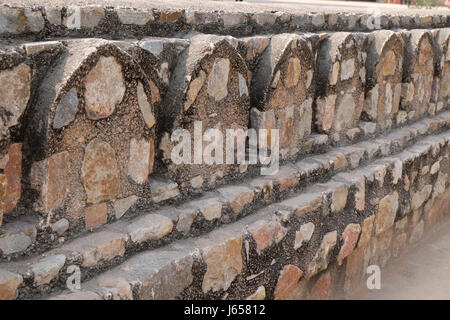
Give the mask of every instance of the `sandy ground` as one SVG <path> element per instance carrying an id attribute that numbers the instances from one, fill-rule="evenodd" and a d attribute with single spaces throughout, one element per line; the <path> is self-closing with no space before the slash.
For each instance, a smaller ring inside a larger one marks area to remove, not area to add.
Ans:
<path id="1" fill-rule="evenodd" d="M 353 298 L 373 300 L 384 299 L 390 300 L 395 299 L 405 300 L 426 299 L 450 299 L 450 220 L 441 223 L 432 230 L 426 233 L 417 246 L 408 248 L 400 257 L 390 261 L 387 267 L 381 271 L 381 289 L 356 293 Z"/>

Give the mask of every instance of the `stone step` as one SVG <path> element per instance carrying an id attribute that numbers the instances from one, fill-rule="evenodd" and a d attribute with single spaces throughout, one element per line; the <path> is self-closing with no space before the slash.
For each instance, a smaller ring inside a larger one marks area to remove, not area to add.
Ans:
<path id="1" fill-rule="evenodd" d="M 334 148 L 323 154 L 309 156 L 295 162 L 281 165 L 277 174 L 265 176 L 249 177 L 236 183 L 221 186 L 216 190 L 197 194 L 192 200 L 184 199 L 177 201 L 173 204 L 163 205 L 156 208 L 136 208 L 134 205 L 137 199 L 132 197 L 116 202 L 114 206 L 116 221 L 100 226 L 90 228 L 90 230 L 110 230 L 128 235 L 133 246 L 149 245 L 149 241 L 156 246 L 163 242 L 199 234 L 211 230 L 221 224 L 229 223 L 252 212 L 260 207 L 283 199 L 313 183 L 324 182 L 338 173 L 370 163 L 381 157 L 387 157 L 406 148 L 418 140 L 423 140 L 429 135 L 450 128 L 450 111 L 445 111 L 431 118 L 421 120 L 407 127 L 394 130 L 386 136 L 344 147 Z M 84 234 L 76 233 L 57 238 L 52 237 L 53 243 L 40 243 L 36 240 L 48 237 L 49 231 L 61 236 L 67 229 L 68 222 L 63 220 L 53 226 L 51 231 L 42 226 L 45 221 L 39 221 L 34 215 L 21 217 L 15 221 L 10 222 L 0 229 L 0 249 L 3 254 L 3 261 L 27 254 L 40 253 Z M 157 191 L 160 197 L 169 198 L 172 193 L 169 182 L 161 183 L 161 187 Z M 97 210 L 92 213 L 94 222 L 97 216 L 104 214 L 103 210 Z"/>
<path id="2" fill-rule="evenodd" d="M 292 217 L 312 217 L 316 226 L 320 225 L 325 228 L 343 226 L 341 219 L 362 222 L 362 217 L 357 212 L 369 214 L 376 208 L 384 208 L 384 204 L 395 200 L 397 208 L 394 215 L 390 212 L 377 218 L 377 234 L 383 232 L 393 224 L 397 210 L 400 217 L 404 217 L 409 211 L 418 210 L 430 196 L 433 189 L 431 184 L 415 191 L 410 205 L 408 198 L 398 203 L 399 192 L 401 197 L 406 197 L 399 188 L 409 189 L 415 183 L 404 177 L 404 172 L 421 165 L 420 175 L 435 180 L 434 196 L 438 196 L 448 182 L 445 174 L 448 163 L 446 155 L 450 131 L 445 132 L 420 139 L 402 152 L 373 161 L 366 166 L 338 173 L 326 183 L 299 187 L 300 173 L 296 171 L 298 176 L 291 178 L 294 171 L 286 170 L 291 175 L 284 180 L 289 181 L 291 191 L 281 196 L 277 196 L 272 204 L 263 203 L 264 208 L 259 210 L 257 206 L 245 208 L 255 200 L 250 197 L 250 188 L 233 186 L 234 192 L 219 190 L 224 197 L 232 195 L 227 212 L 220 216 L 215 202 L 208 202 L 207 216 L 217 219 L 215 224 L 216 230 L 205 236 L 201 236 L 211 228 L 203 227 L 197 231 L 182 235 L 188 239 L 180 240 L 178 225 L 187 226 L 194 218 L 192 211 L 190 216 L 184 211 L 187 207 L 170 212 L 156 211 L 128 221 L 122 221 L 102 227 L 92 233 L 64 244 L 60 247 L 33 258 L 1 264 L 0 269 L 20 275 L 24 282 L 19 288 L 19 298 L 25 298 L 63 287 L 68 276 L 65 272 L 70 265 L 81 266 L 83 280 L 87 280 L 97 273 L 125 261 L 139 261 L 141 255 L 150 259 L 161 256 L 162 265 L 167 265 L 170 259 L 184 258 L 178 254 L 195 251 L 196 245 L 192 246 L 193 242 L 198 243 L 210 238 L 209 244 L 215 246 L 210 259 L 220 264 L 222 258 L 228 255 L 223 251 L 230 246 L 212 241 L 220 238 L 219 234 L 233 230 L 239 233 L 242 228 L 248 225 L 256 246 L 256 251 L 262 253 L 276 239 L 283 239 L 284 228 L 279 224 L 289 224 Z M 211 276 L 211 284 L 203 284 L 203 293 L 213 290 L 227 289 L 231 282 L 228 273 L 230 268 L 234 270 L 235 266 L 224 267 L 228 284 L 217 284 L 214 271 Z M 308 278 L 323 270 L 324 266 L 304 265 L 302 267 Z M 164 288 L 159 288 L 156 294 L 159 298 L 175 296 L 174 291 L 166 292 Z M 302 242 L 300 233 L 293 246 L 298 249 Z M 159 259 L 150 269 L 157 274 Z M 158 279 L 155 283 L 167 282 L 168 276 L 160 276 L 167 280 Z M 205 202 L 196 201 L 197 207 L 203 208 Z M 291 228 L 297 228 L 299 224 L 293 220 Z M 236 262 L 234 258 L 227 258 L 231 264 Z M 413 188 L 419 187 L 424 183 L 416 183 Z M 273 221 L 265 223 L 256 222 L 262 220 Z M 297 165 L 307 171 L 305 165 Z M 141 254 L 133 255 L 143 250 L 147 251 Z M 174 269 L 180 271 L 175 262 Z M 147 290 L 146 298 L 151 298 Z M 289 169 L 296 168 L 292 164 Z M 182 244 L 179 251 L 177 245 Z M 269 242 L 268 234 L 272 237 Z"/>
<path id="3" fill-rule="evenodd" d="M 132 256 L 118 266 L 100 274 L 81 285 L 81 292 L 71 293 L 65 291 L 45 296 L 50 299 L 165 299 L 175 298 L 230 299 L 246 297 L 250 299 L 263 299 L 330 298 L 335 294 L 347 293 L 363 283 L 361 276 L 369 262 L 384 267 L 391 256 L 398 256 L 407 242 L 414 245 L 421 237 L 425 226 L 429 227 L 436 222 L 437 215 L 446 215 L 438 210 L 445 199 L 444 191 L 449 182 L 449 136 L 446 132 L 419 142 L 392 157 L 381 159 L 370 165 L 339 174 L 328 183 L 309 187 L 281 202 L 266 207 L 251 215 L 199 237 L 178 241 L 158 249 L 145 251 Z M 434 167 L 434 170 L 423 170 L 424 167 Z M 344 283 L 335 283 L 341 278 Z M 436 162 L 442 165 L 437 169 Z"/>
<path id="4" fill-rule="evenodd" d="M 150 35 L 165 36 L 195 31 L 222 34 L 237 34 L 250 35 L 260 33 L 307 31 L 371 31 L 375 29 L 392 29 L 401 28 L 408 29 L 450 26 L 449 16 L 443 9 L 423 10 L 415 10 L 412 14 L 409 8 L 377 8 L 378 19 L 371 19 L 368 9 L 346 8 L 349 12 L 343 13 L 336 7 L 317 7 L 306 5 L 285 5 L 245 3 L 234 6 L 228 2 L 204 1 L 200 6 L 187 2 L 176 1 L 133 3 L 133 7 L 129 8 L 130 2 L 115 1 L 109 5 L 80 5 L 76 2 L 59 2 L 51 5 L 41 0 L 25 4 L 18 2 L 2 1 L 0 9 L 0 17 L 9 23 L 0 27 L 0 34 L 3 38 L 30 37 L 38 39 L 62 36 L 81 36 L 104 35 L 121 37 Z"/>

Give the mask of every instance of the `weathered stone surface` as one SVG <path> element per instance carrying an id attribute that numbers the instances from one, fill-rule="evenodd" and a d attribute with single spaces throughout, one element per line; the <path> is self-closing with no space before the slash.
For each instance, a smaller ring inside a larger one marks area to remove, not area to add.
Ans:
<path id="1" fill-rule="evenodd" d="M 37 232 L 36 225 L 35 221 L 31 222 L 21 221 L 15 221 L 9 223 L 3 227 L 2 233 L 0 236 L 0 252 L 4 255 L 8 255 L 22 252 L 29 248 L 36 239 Z"/>
<path id="2" fill-rule="evenodd" d="M 4 213 L 9 213 L 15 208 L 21 197 L 22 191 L 22 143 L 15 143 L 9 146 L 8 153 L 8 160 L 4 168 L 4 175 L 6 179 L 6 192 L 4 200 L 3 198 L 4 209 Z"/>
<path id="3" fill-rule="evenodd" d="M 337 231 L 327 232 L 323 238 L 319 248 L 310 264 L 308 265 L 307 270 L 307 274 L 308 278 L 327 268 L 329 261 L 329 257 L 336 244 L 337 240 Z"/>
<path id="4" fill-rule="evenodd" d="M 332 212 L 336 212 L 341 210 L 345 208 L 347 202 L 348 190 L 347 186 L 343 184 L 339 185 L 334 188 L 333 187 L 331 208 Z"/>
<path id="5" fill-rule="evenodd" d="M 129 282 L 123 278 L 114 274 L 103 274 L 98 277 L 97 282 L 100 287 L 106 291 L 111 295 L 113 300 L 133 300 L 133 295 L 132 288 Z"/>
<path id="6" fill-rule="evenodd" d="M 117 105 L 122 101 L 125 91 L 125 85 L 122 70 L 122 66 L 118 63 L 114 57 L 107 57 L 101 56 L 97 63 L 88 74 L 85 79 L 85 85 L 86 89 L 85 94 L 85 107 L 88 117 L 93 120 L 96 120 L 108 117 L 114 112 Z"/>
<path id="7" fill-rule="evenodd" d="M 376 233 L 377 235 L 390 228 L 394 223 L 395 218 L 399 207 L 399 203 L 398 202 L 399 198 L 398 194 L 395 190 L 392 194 L 388 195 L 381 199 L 378 205 L 378 210 L 376 220 Z"/>
<path id="8" fill-rule="evenodd" d="M 229 202 L 232 210 L 235 214 L 241 213 L 244 207 L 252 202 L 254 198 L 254 194 L 252 190 L 246 187 L 233 186 L 231 187 L 227 187 L 218 189 L 219 193 Z"/>
<path id="9" fill-rule="evenodd" d="M 18 288 L 22 283 L 23 279 L 20 275 L 4 270 L 0 270 L 0 300 L 12 300 L 16 298 L 18 293 Z"/>
<path id="10" fill-rule="evenodd" d="M 3 109 L 9 114 L 6 118 L 1 120 L 2 127 L 0 127 L 0 137 L 1 137 L 7 134 L 7 128 L 17 125 L 20 117 L 26 109 L 30 95 L 31 85 L 31 69 L 27 64 L 23 63 L 9 70 L 4 70 L 0 72 L 0 110 Z"/>
<path id="11" fill-rule="evenodd" d="M 67 258 L 63 255 L 54 255 L 42 259 L 38 262 L 30 266 L 34 276 L 34 285 L 38 286 L 50 283 L 54 279 L 57 277 L 59 272 L 64 265 Z"/>
<path id="12" fill-rule="evenodd" d="M 282 300 L 289 299 L 302 275 L 303 275 L 303 271 L 297 267 L 293 265 L 289 264 L 284 267 L 281 271 L 278 279 L 274 294 L 274 300 Z"/>
<path id="13" fill-rule="evenodd" d="M 416 192 L 413 196 L 411 202 L 411 206 L 412 210 L 415 210 L 421 207 L 424 202 L 428 199 L 430 195 L 432 190 L 432 186 L 430 185 L 425 185 L 421 190 Z"/>
<path id="14" fill-rule="evenodd" d="M 353 77 L 355 70 L 355 60 L 353 59 L 347 59 L 349 60 L 344 60 L 341 64 L 341 80 L 347 80 Z"/>
<path id="15" fill-rule="evenodd" d="M 64 234 L 69 228 L 70 224 L 68 220 L 64 218 L 62 218 L 53 224 L 52 229 L 52 231 L 60 235 Z"/>
<path id="16" fill-rule="evenodd" d="M 49 158 L 33 164 L 31 175 L 32 183 L 40 192 L 41 197 L 41 201 L 46 211 L 49 212 L 62 206 L 69 189 L 69 172 L 70 166 L 69 161 L 69 153 L 65 151 L 53 155 Z"/>
<path id="17" fill-rule="evenodd" d="M 177 183 L 170 181 L 159 181 L 161 180 L 152 179 L 150 182 L 151 192 L 153 201 L 157 203 L 173 198 L 177 197 L 180 193 Z"/>
<path id="18" fill-rule="evenodd" d="M 44 18 L 42 17 L 42 13 L 38 10 L 34 10 L 30 8 L 15 8 L 3 6 L 0 10 L 0 31 L 1 33 L 5 32 L 13 34 L 20 34 L 26 32 L 39 32 L 44 28 L 45 22 Z"/>
<path id="19" fill-rule="evenodd" d="M 247 84 L 245 79 L 241 73 L 238 73 L 238 77 L 239 83 L 238 81 L 239 89 L 239 95 L 240 97 L 245 96 L 249 96 L 249 93 Z"/>
<path id="20" fill-rule="evenodd" d="M 140 25 L 144 25 L 149 21 L 153 21 L 154 19 L 153 15 L 150 11 L 138 10 L 137 10 L 133 8 L 118 8 L 116 11 L 120 21 L 123 24 Z"/>
<path id="21" fill-rule="evenodd" d="M 139 197 L 132 195 L 132 196 L 114 201 L 113 205 L 116 219 L 120 219 L 127 211 L 129 209 L 139 200 Z"/>
<path id="22" fill-rule="evenodd" d="M 345 229 L 340 239 L 344 241 L 338 255 L 338 264 L 341 265 L 344 259 L 350 255 L 353 251 L 356 245 L 356 243 L 361 232 L 361 226 L 358 224 L 349 224 Z"/>
<path id="23" fill-rule="evenodd" d="M 152 110 L 152 107 L 149 102 L 143 86 L 141 82 L 139 82 L 137 88 L 137 93 L 138 103 L 143 117 L 146 124 L 148 128 L 152 128 L 154 125 L 156 121 L 154 114 Z M 156 98 L 155 102 L 159 99 L 156 97 L 160 94 L 155 91 L 158 90 L 155 85 L 155 87 L 152 91 L 152 103 L 155 98 Z"/>
<path id="24" fill-rule="evenodd" d="M 62 247 L 63 249 L 72 250 L 80 253 L 83 257 L 82 267 L 93 267 L 102 261 L 109 261 L 119 256 L 123 256 L 125 252 L 125 244 L 127 239 L 127 235 L 115 232 L 105 230 L 105 231 L 96 232 L 84 237 L 76 239 L 72 242 L 67 244 Z"/>
<path id="25" fill-rule="evenodd" d="M 208 76 L 207 85 L 207 93 L 217 101 L 224 99 L 228 94 L 228 79 L 230 68 L 230 63 L 229 59 L 221 58 L 217 58 L 214 62 L 214 64 L 210 73 Z"/>
<path id="26" fill-rule="evenodd" d="M 319 98 L 317 101 L 317 124 L 321 130 L 326 131 L 330 130 L 332 126 L 334 118 L 335 110 L 335 106 L 337 95 L 330 95 L 323 99 Z"/>
<path id="27" fill-rule="evenodd" d="M 247 228 L 256 243 L 256 248 L 258 255 L 265 249 L 271 246 L 275 243 L 279 243 L 283 239 L 286 234 L 287 230 L 281 226 L 280 222 L 273 221 L 259 220 L 254 223 Z"/>
<path id="28" fill-rule="evenodd" d="M 211 221 L 220 218 L 222 214 L 222 207 L 223 205 L 221 201 L 217 198 L 211 198 L 207 199 L 204 199 L 197 201 L 196 206 L 199 208 L 200 212 L 207 221 Z"/>
<path id="29" fill-rule="evenodd" d="M 142 184 L 146 182 L 153 168 L 154 159 L 155 153 L 154 146 L 154 142 L 152 138 L 148 141 L 145 139 L 138 140 L 133 137 L 130 142 L 130 146 L 128 168 L 128 173 L 129 177 L 131 177 L 133 181 L 139 184 Z"/>
<path id="30" fill-rule="evenodd" d="M 298 82 L 301 74 L 301 66 L 299 58 L 295 57 L 289 59 L 288 63 L 287 72 L 283 79 L 284 83 L 284 85 L 288 88 L 290 88 L 297 85 Z"/>
<path id="31" fill-rule="evenodd" d="M 375 215 L 370 216 L 364 220 L 361 231 L 361 235 L 359 240 L 358 243 L 358 247 L 363 247 L 367 245 L 372 237 L 373 233 L 373 227 L 375 219 Z"/>
<path id="32" fill-rule="evenodd" d="M 78 110 L 78 98 L 76 89 L 72 87 L 72 89 L 68 91 L 57 105 L 55 115 L 53 121 L 53 129 L 59 129 L 68 125 L 75 120 L 75 117 Z"/>
<path id="33" fill-rule="evenodd" d="M 114 150 L 112 148 L 109 144 L 99 139 L 93 139 L 86 147 L 81 170 L 81 176 L 87 197 L 87 202 L 95 203 L 113 198 L 117 195 L 119 191 L 120 175 Z"/>
<path id="34" fill-rule="evenodd" d="M 186 101 L 184 106 L 184 110 L 188 110 L 190 107 L 194 102 L 204 83 L 206 78 L 206 73 L 202 70 L 201 70 L 198 77 L 193 80 L 190 84 L 187 93 Z"/>
<path id="35" fill-rule="evenodd" d="M 102 203 L 98 204 L 95 204 L 85 209 L 85 227 L 88 229 L 97 227 L 106 223 L 107 221 L 107 208 L 106 203 Z"/>
<path id="36" fill-rule="evenodd" d="M 231 236 L 226 241 L 204 249 L 202 251 L 203 261 L 207 264 L 207 269 L 203 279 L 202 290 L 205 293 L 211 290 L 214 292 L 221 290 L 227 290 L 237 275 L 241 274 L 243 265 L 241 252 L 242 248 L 242 243 L 243 241 L 241 236 L 236 237 Z"/>
<path id="37" fill-rule="evenodd" d="M 100 296 L 97 293 L 89 291 L 74 291 L 76 292 L 62 294 L 55 296 L 49 298 L 49 300 L 73 300 L 75 301 L 80 300 L 84 301 L 93 300 L 101 300 Z"/>
<path id="38" fill-rule="evenodd" d="M 312 288 L 308 296 L 308 300 L 327 300 L 331 298 L 331 276 L 330 272 L 325 272 L 325 273 L 321 275 Z"/>
<path id="39" fill-rule="evenodd" d="M 409 240 L 409 244 L 413 244 L 419 241 L 423 234 L 424 230 L 424 222 L 422 219 L 414 228 L 411 233 Z"/>
<path id="40" fill-rule="evenodd" d="M 309 223 L 303 224 L 300 228 L 300 230 L 296 232 L 295 236 L 294 249 L 296 250 L 300 248 L 303 244 L 308 242 L 311 238 L 315 228 L 314 224 L 311 222 L 307 222 Z"/>
<path id="41" fill-rule="evenodd" d="M 141 243 L 152 240 L 158 240 L 162 238 L 171 232 L 173 228 L 173 222 L 168 218 L 164 216 L 157 214 L 149 214 L 138 219 L 134 222 L 129 225 L 127 229 L 131 239 L 135 243 Z"/>
<path id="42" fill-rule="evenodd" d="M 81 7 L 77 6 L 68 6 L 67 9 L 66 14 L 63 20 L 63 24 L 69 29 L 76 29 L 85 28 L 92 29 L 98 26 L 100 22 L 105 16 L 105 9 L 100 6 L 85 6 Z"/>

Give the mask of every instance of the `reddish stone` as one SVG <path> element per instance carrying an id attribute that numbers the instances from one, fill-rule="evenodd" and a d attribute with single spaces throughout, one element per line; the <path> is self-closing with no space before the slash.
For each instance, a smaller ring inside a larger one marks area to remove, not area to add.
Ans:
<path id="1" fill-rule="evenodd" d="M 312 288 L 310 293 L 308 296 L 308 300 L 326 300 L 330 299 L 331 295 L 331 276 L 329 272 L 325 272 L 327 273 L 322 274 Z"/>
<path id="2" fill-rule="evenodd" d="M 102 203 L 94 205 L 93 205 L 85 209 L 85 225 L 87 229 L 96 227 L 105 224 L 107 221 L 107 207 L 106 203 Z"/>
<path id="3" fill-rule="evenodd" d="M 271 221 L 259 220 L 254 223 L 248 227 L 248 229 L 256 243 L 257 247 L 256 249 L 259 255 L 262 251 L 266 248 L 271 246 L 272 244 L 277 243 L 283 239 L 287 231 L 282 227 L 280 223 L 275 221 Z"/>
<path id="4" fill-rule="evenodd" d="M 69 160 L 69 156 L 68 152 L 61 152 L 50 157 L 48 163 L 48 175 L 46 195 L 46 204 L 47 210 L 52 210 L 57 208 L 61 206 L 64 200 L 68 190 L 69 185 L 68 182 Z"/>
<path id="5" fill-rule="evenodd" d="M 6 193 L 6 179 L 5 175 L 1 174 L 0 175 L 0 227 L 1 227 L 3 219 L 4 209 L 4 201 Z"/>
<path id="6" fill-rule="evenodd" d="M 20 199 L 21 195 L 21 183 L 22 161 L 22 143 L 17 143 L 10 146 L 8 152 L 8 161 L 5 167 L 4 172 L 6 179 L 6 192 L 4 204 L 4 213 L 8 213 L 12 211 L 15 207 Z"/>
<path id="7" fill-rule="evenodd" d="M 290 296 L 294 291 L 298 282 L 303 275 L 303 271 L 297 267 L 293 265 L 286 265 L 280 273 L 277 284 L 275 289 L 274 298 L 276 300 L 284 300 L 289 299 Z"/>
<path id="8" fill-rule="evenodd" d="M 338 255 L 338 264 L 341 265 L 343 260 L 352 253 L 354 249 L 360 233 L 361 233 L 361 228 L 359 224 L 349 224 L 345 229 L 340 239 L 344 241 L 344 242 Z"/>

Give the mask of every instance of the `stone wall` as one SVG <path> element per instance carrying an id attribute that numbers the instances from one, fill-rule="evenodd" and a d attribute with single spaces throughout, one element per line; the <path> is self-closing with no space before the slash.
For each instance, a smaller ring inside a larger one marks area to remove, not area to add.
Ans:
<path id="1" fill-rule="evenodd" d="M 82 29 L 70 29 L 70 8 L 13 8 L 2 6 L 0 15 L 15 23 L 0 26 L 0 120 L 0 298 L 95 298 L 156 299 L 179 298 L 321 299 L 346 296 L 362 285 L 365 268 L 373 263 L 384 267 L 392 257 L 398 256 L 407 244 L 413 244 L 449 211 L 450 165 L 450 30 L 447 15 L 426 16 L 413 19 L 385 17 L 383 30 L 369 31 L 356 24 L 346 28 L 345 16 L 306 15 L 301 31 L 291 25 L 299 17 L 270 14 L 243 14 L 245 23 L 232 14 L 145 11 L 92 7 L 81 8 Z M 275 175 L 260 175 L 260 165 L 175 164 L 170 157 L 174 145 L 169 136 L 180 127 L 194 133 L 195 122 L 201 120 L 205 129 L 280 129 L 281 166 Z M 68 266 L 80 266 L 83 281 L 81 293 L 64 292 Z M 115 41 L 99 37 L 106 34 L 120 39 Z M 117 34 L 120 25 L 125 24 L 124 33 Z M 183 35 L 192 30 L 209 32 Z M 318 30 L 342 32 L 304 33 Z M 161 37 L 176 32 L 178 37 Z"/>

